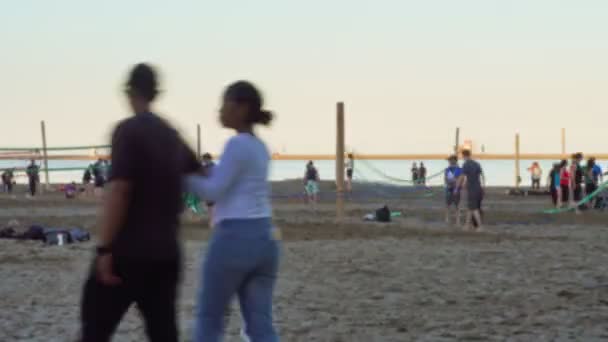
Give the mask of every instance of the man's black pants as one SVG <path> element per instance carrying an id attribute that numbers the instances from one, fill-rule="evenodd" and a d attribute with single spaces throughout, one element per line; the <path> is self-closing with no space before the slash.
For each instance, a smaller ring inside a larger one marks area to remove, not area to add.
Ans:
<path id="1" fill-rule="evenodd" d="M 122 284 L 115 286 L 107 286 L 99 282 L 96 278 L 94 266 L 84 288 L 81 306 L 81 342 L 105 342 L 109 341 L 125 313 L 132 304 L 136 304 L 144 319 L 146 333 L 150 342 L 178 342 L 178 332 L 176 318 L 176 301 L 180 264 L 179 260 L 161 261 L 122 259 L 114 259 L 114 273 L 122 279 Z"/>
<path id="2" fill-rule="evenodd" d="M 36 195 L 37 181 L 34 179 L 30 179 L 29 182 L 29 188 L 31 196 L 35 196 Z"/>

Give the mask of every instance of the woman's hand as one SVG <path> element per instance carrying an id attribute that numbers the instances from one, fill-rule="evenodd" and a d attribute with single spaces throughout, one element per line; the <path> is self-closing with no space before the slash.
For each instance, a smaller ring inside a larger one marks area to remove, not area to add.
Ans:
<path id="1" fill-rule="evenodd" d="M 114 274 L 113 269 L 113 259 L 112 254 L 106 254 L 97 256 L 96 265 L 96 275 L 98 280 L 103 284 L 109 286 L 114 286 L 119 285 L 122 281 L 119 277 Z"/>

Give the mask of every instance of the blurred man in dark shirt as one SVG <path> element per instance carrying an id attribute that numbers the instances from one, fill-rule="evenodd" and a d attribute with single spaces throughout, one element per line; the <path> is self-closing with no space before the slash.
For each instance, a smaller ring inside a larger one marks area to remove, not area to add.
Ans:
<path id="1" fill-rule="evenodd" d="M 136 303 L 144 318 L 149 339 L 154 342 L 178 342 L 175 304 L 180 270 L 180 250 L 178 240 L 179 215 L 182 209 L 182 174 L 197 171 L 200 167 L 195 155 L 185 144 L 175 129 L 152 111 L 150 107 L 158 92 L 156 74 L 150 66 L 140 63 L 131 72 L 126 91 L 135 116 L 123 121 L 116 127 L 112 137 L 112 168 L 109 186 L 101 219 L 95 260 L 89 278 L 85 284 L 82 302 L 82 341 L 109 341 L 124 314 L 132 304 Z"/>
<path id="2" fill-rule="evenodd" d="M 465 161 L 462 167 L 459 183 L 459 189 L 466 185 L 468 211 L 466 219 L 466 230 L 472 230 L 474 225 L 477 231 L 482 231 L 482 203 L 484 195 L 484 189 L 483 189 L 485 181 L 481 165 L 471 157 L 471 151 L 467 150 L 462 152 Z"/>

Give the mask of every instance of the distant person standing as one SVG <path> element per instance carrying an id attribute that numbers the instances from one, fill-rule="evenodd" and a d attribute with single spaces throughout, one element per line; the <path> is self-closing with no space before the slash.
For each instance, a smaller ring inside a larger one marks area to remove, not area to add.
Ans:
<path id="1" fill-rule="evenodd" d="M 6 193 L 11 194 L 12 194 L 13 189 L 14 175 L 14 170 L 12 169 L 7 169 L 2 173 L 2 177 L 3 189 Z"/>
<path id="2" fill-rule="evenodd" d="M 215 161 L 214 163 L 213 158 L 210 153 L 205 153 L 202 157 L 202 161 L 201 163 L 204 173 L 209 174 L 211 173 L 215 165 Z"/>
<path id="3" fill-rule="evenodd" d="M 419 182 L 419 184 L 424 185 L 426 185 L 426 182 L 427 170 L 423 162 L 420 162 L 420 166 L 418 170 Z"/>
<path id="4" fill-rule="evenodd" d="M 590 196 L 598 189 L 599 183 L 599 177 L 595 171 L 596 162 L 594 158 L 589 158 L 585 167 L 583 168 L 585 185 L 585 195 Z M 589 208 L 597 208 L 598 200 L 596 199 L 591 199 L 589 203 Z"/>
<path id="5" fill-rule="evenodd" d="M 90 167 L 87 167 L 84 172 L 83 174 L 82 181 L 83 185 L 85 185 L 85 186 L 91 183 L 92 180 L 92 176 L 91 172 Z"/>
<path id="6" fill-rule="evenodd" d="M 94 181 L 95 193 L 96 196 L 100 196 L 103 190 L 106 180 L 104 176 L 104 165 L 103 160 L 100 159 L 94 164 L 93 169 L 93 177 Z"/>
<path id="7" fill-rule="evenodd" d="M 104 185 L 107 181 L 108 183 L 110 172 L 110 164 L 108 160 L 103 160 L 101 166 L 101 173 L 104 181 Z"/>
<path id="8" fill-rule="evenodd" d="M 583 153 L 576 153 L 572 155 L 572 162 L 570 168 L 570 179 L 571 183 L 570 185 L 571 205 L 576 208 L 577 214 L 582 207 L 577 206 L 577 203 L 582 200 L 583 194 L 584 173 L 582 168 L 580 164 L 583 159 Z"/>
<path id="9" fill-rule="evenodd" d="M 559 175 L 561 194 L 561 205 L 567 205 L 571 199 L 570 192 L 570 180 L 571 176 L 567 160 L 563 159 L 560 163 L 560 171 Z"/>
<path id="10" fill-rule="evenodd" d="M 484 194 L 484 189 L 483 189 L 485 181 L 482 168 L 480 164 L 472 159 L 470 150 L 464 150 L 462 154 L 465 161 L 462 168 L 462 173 L 459 182 L 459 189 L 466 185 L 468 210 L 466 221 L 466 229 L 471 230 L 475 227 L 477 231 L 482 231 L 482 222 L 481 211 Z"/>
<path id="11" fill-rule="evenodd" d="M 40 180 L 39 175 L 40 169 L 35 160 L 32 159 L 30 164 L 26 169 L 26 173 L 28 178 L 29 190 L 30 195 L 33 197 L 37 194 L 37 186 Z"/>
<path id="12" fill-rule="evenodd" d="M 354 156 L 351 152 L 351 154 L 348 154 L 348 157 L 345 165 L 346 173 L 346 189 L 348 193 L 352 192 L 352 185 L 354 173 Z"/>
<path id="13" fill-rule="evenodd" d="M 599 163 L 598 164 L 596 160 L 593 156 L 589 159 L 592 160 L 594 165 L 592 171 L 592 176 L 597 189 L 604 181 L 604 176 L 603 171 Z M 594 208 L 598 209 L 602 208 L 603 204 L 603 197 L 601 196 L 596 196 Z"/>
<path id="14" fill-rule="evenodd" d="M 529 173 L 530 171 L 531 179 L 531 183 L 532 189 L 540 189 L 540 184 L 542 177 L 542 169 L 539 164 L 538 162 L 534 162 L 530 168 L 528 168 Z"/>
<path id="15" fill-rule="evenodd" d="M 456 155 L 453 155 L 448 158 L 449 166 L 445 169 L 444 176 L 446 203 L 445 222 L 450 225 L 450 220 L 451 208 L 455 208 L 456 225 L 461 225 L 461 214 L 459 205 L 460 201 L 460 193 L 458 187 L 458 180 L 462 173 L 462 169 L 458 166 L 458 159 Z"/>
<path id="16" fill-rule="evenodd" d="M 91 163 L 85 170 L 83 174 L 83 185 L 85 189 L 85 195 L 88 196 L 93 196 L 94 193 L 92 184 L 91 184 L 93 180 L 93 171 L 94 167 Z"/>
<path id="17" fill-rule="evenodd" d="M 308 198 L 308 203 L 315 205 L 319 200 L 319 187 L 318 182 L 319 184 L 320 179 L 318 171 L 314 165 L 313 161 L 309 161 L 306 166 L 306 169 L 304 177 L 305 190 Z"/>
<path id="18" fill-rule="evenodd" d="M 125 313 L 135 303 L 145 322 L 145 332 L 151 342 L 179 342 L 176 315 L 177 286 L 180 278 L 181 253 L 178 236 L 179 218 L 183 208 L 182 195 L 183 175 L 201 169 L 194 153 L 186 146 L 178 132 L 166 121 L 152 112 L 151 104 L 158 94 L 156 75 L 152 68 L 144 64 L 139 64 L 132 70 L 127 85 L 126 93 L 134 115 L 118 124 L 112 134 L 112 172 L 100 222 L 97 252 L 89 275 L 84 287 L 81 305 L 81 342 L 105 342 L 110 340 Z"/>
<path id="19" fill-rule="evenodd" d="M 590 160 L 593 161 L 594 166 L 592 172 L 593 172 L 593 176 L 597 179 L 597 183 L 598 185 L 602 183 L 603 183 L 603 175 L 604 177 L 603 171 L 599 163 L 598 164 L 595 157 L 591 157 Z"/>
<path id="20" fill-rule="evenodd" d="M 559 208 L 561 205 L 561 199 L 560 176 L 560 163 L 554 163 L 547 180 L 547 185 L 550 191 L 552 199 L 553 204 L 555 208 Z"/>
<path id="21" fill-rule="evenodd" d="M 202 169 L 204 174 L 208 177 L 210 176 L 215 166 L 215 161 L 214 163 L 213 158 L 210 153 L 205 153 L 202 157 Z M 210 225 L 212 225 L 213 219 L 213 212 L 214 202 L 212 201 L 206 201 L 207 210 L 209 218 Z"/>
<path id="22" fill-rule="evenodd" d="M 411 178 L 412 182 L 414 185 L 418 184 L 419 174 L 418 175 L 419 170 L 416 163 L 414 162 L 411 169 Z"/>

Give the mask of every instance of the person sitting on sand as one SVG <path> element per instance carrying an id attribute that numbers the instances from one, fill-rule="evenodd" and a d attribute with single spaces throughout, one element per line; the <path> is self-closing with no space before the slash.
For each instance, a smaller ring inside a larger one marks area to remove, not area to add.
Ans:
<path id="1" fill-rule="evenodd" d="M 542 169 L 539 164 L 538 162 L 533 162 L 532 166 L 527 170 L 530 172 L 531 178 L 531 183 L 532 189 L 540 189 L 540 183 L 542 176 Z"/>
<path id="2" fill-rule="evenodd" d="M 445 169 L 444 176 L 445 189 L 446 201 L 446 209 L 445 220 L 447 224 L 450 224 L 450 215 L 452 206 L 455 209 L 456 225 L 461 225 L 461 214 L 459 206 L 460 200 L 460 194 L 457 188 L 459 178 L 462 172 L 462 171 L 458 164 L 458 159 L 456 155 L 453 155 L 448 158 L 449 166 Z"/>
<path id="3" fill-rule="evenodd" d="M 552 197 L 552 201 L 555 208 L 561 207 L 561 199 L 560 176 L 560 170 L 561 168 L 560 163 L 554 163 L 551 171 L 547 180 L 548 187 Z"/>
<path id="4" fill-rule="evenodd" d="M 485 178 L 480 164 L 472 159 L 470 150 L 464 150 L 462 154 L 465 161 L 462 168 L 462 173 L 459 179 L 458 188 L 463 188 L 466 184 L 468 210 L 466 218 L 466 230 L 473 230 L 474 226 L 478 232 L 483 230 L 482 223 L 481 211 L 484 192 L 484 188 Z"/>
<path id="5" fill-rule="evenodd" d="M 313 162 L 309 161 L 306 166 L 306 169 L 304 177 L 305 190 L 307 195 L 308 201 L 311 204 L 315 204 L 319 201 L 318 195 L 319 197 L 319 187 L 318 183 L 320 178 L 319 179 L 319 174 Z"/>
<path id="6" fill-rule="evenodd" d="M 64 189 L 65 197 L 68 199 L 74 199 L 76 196 L 78 191 L 77 186 L 75 182 L 73 182 L 71 183 L 66 185 Z"/>
<path id="7" fill-rule="evenodd" d="M 345 166 L 346 172 L 346 188 L 347 192 L 351 193 L 352 191 L 352 184 L 354 172 L 354 156 L 351 152 L 348 156 Z"/>

